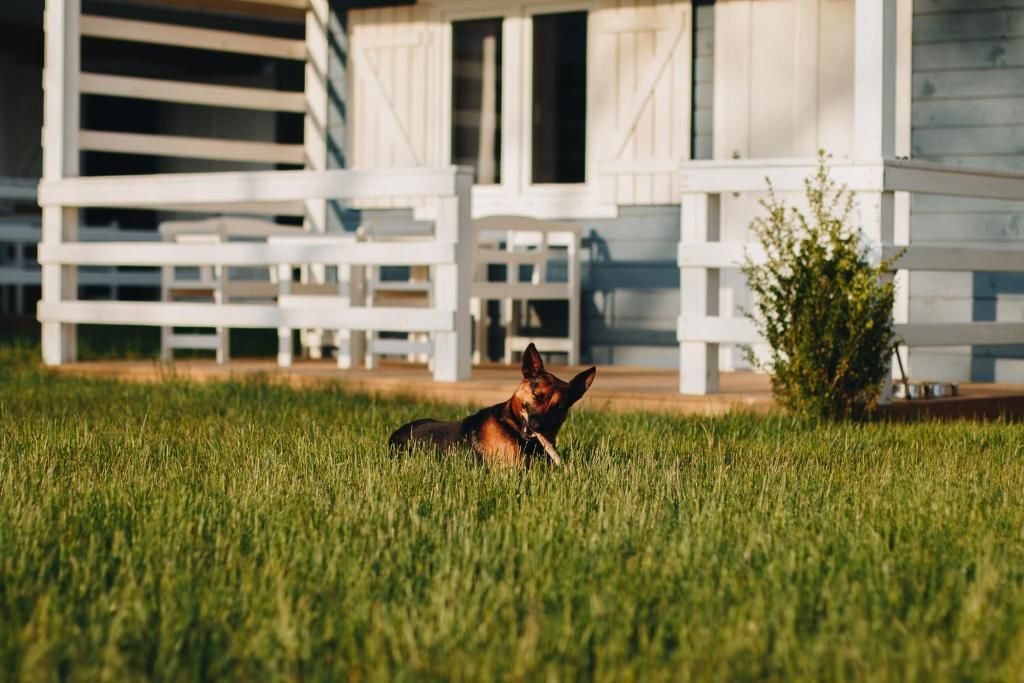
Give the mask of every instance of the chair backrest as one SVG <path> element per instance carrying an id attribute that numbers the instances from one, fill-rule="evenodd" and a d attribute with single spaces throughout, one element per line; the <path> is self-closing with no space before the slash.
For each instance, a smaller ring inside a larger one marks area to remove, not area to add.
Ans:
<path id="1" fill-rule="evenodd" d="M 511 270 L 526 265 L 532 266 L 530 279 L 533 284 L 541 284 L 547 281 L 547 269 L 550 261 L 566 259 L 567 263 L 567 284 L 570 289 L 576 287 L 578 282 L 578 259 L 581 228 L 578 224 L 537 219 L 525 216 L 501 215 L 481 218 L 474 221 L 476 280 L 487 281 L 487 265 L 504 265 Z M 509 273 L 508 283 L 520 283 L 519 273 Z M 558 251 L 552 251 L 550 247 L 560 247 Z"/>
<path id="2" fill-rule="evenodd" d="M 166 221 L 160 224 L 159 232 L 164 240 L 173 241 L 180 235 L 215 235 L 226 241 L 235 238 L 267 238 L 271 236 L 296 235 L 300 236 L 305 234 L 301 227 L 281 225 L 266 220 L 231 216 L 220 216 L 199 220 L 183 221 Z"/>

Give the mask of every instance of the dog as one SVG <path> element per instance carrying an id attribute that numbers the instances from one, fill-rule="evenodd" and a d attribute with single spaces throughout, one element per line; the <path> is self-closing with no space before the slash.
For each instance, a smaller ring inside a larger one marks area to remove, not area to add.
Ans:
<path id="1" fill-rule="evenodd" d="M 523 354 L 522 363 L 523 380 L 508 401 L 485 408 L 461 421 L 443 422 L 431 419 L 419 419 L 403 425 L 393 432 L 389 439 L 389 447 L 398 452 L 408 452 L 414 443 L 432 445 L 442 451 L 464 446 L 469 446 L 484 465 L 510 465 L 527 466 L 546 455 L 557 465 L 561 465 L 561 459 L 555 447 L 557 435 L 572 405 L 579 401 L 590 387 L 596 375 L 596 366 L 579 373 L 568 383 L 545 370 L 541 357 L 534 344 L 530 343 Z"/>

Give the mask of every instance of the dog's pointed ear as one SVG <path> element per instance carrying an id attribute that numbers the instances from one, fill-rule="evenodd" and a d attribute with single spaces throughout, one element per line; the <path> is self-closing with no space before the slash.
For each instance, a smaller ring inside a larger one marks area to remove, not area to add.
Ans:
<path id="1" fill-rule="evenodd" d="M 592 367 L 579 373 L 570 381 L 570 390 L 571 402 L 574 403 L 579 400 L 590 387 L 596 375 L 596 367 Z"/>
<path id="2" fill-rule="evenodd" d="M 528 379 L 536 377 L 544 372 L 544 367 L 542 359 L 534 344 L 531 342 L 527 347 L 522 356 L 522 373 L 524 377 Z"/>

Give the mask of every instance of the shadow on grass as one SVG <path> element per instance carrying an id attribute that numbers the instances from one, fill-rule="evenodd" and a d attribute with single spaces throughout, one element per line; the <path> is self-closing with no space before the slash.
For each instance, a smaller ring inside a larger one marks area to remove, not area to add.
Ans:
<path id="1" fill-rule="evenodd" d="M 104 360 L 145 360 L 158 358 L 160 349 L 160 330 L 156 327 L 105 325 L 78 325 L 78 358 L 83 361 Z M 277 350 L 277 336 L 274 330 L 233 329 L 230 333 L 231 354 L 235 357 L 275 357 Z M 19 318 L 5 317 L 0 319 L 0 346 L 14 346 L 39 347 L 41 338 L 39 323 L 31 318 Z M 213 357 L 213 352 L 182 350 L 175 353 L 177 358 L 196 358 Z"/>

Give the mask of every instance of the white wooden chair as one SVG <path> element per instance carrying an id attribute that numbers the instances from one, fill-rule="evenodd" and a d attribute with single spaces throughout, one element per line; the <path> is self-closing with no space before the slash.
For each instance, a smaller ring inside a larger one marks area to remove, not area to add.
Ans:
<path id="1" fill-rule="evenodd" d="M 545 221 L 521 216 L 493 216 L 474 221 L 474 280 L 471 286 L 471 308 L 475 323 L 474 363 L 478 363 L 488 358 L 487 329 L 487 301 L 501 301 L 502 322 L 506 330 L 503 352 L 504 361 L 511 364 L 513 355 L 532 341 L 541 352 L 566 353 L 568 364 L 578 364 L 580 340 L 580 291 L 579 260 L 581 227 L 571 223 Z M 429 268 L 411 268 L 408 280 L 392 281 L 382 280 L 377 270 L 371 270 L 367 286 L 367 299 L 374 305 L 430 306 L 431 287 Z M 531 301 L 567 301 L 568 328 L 565 337 L 536 337 L 519 334 L 519 320 Z M 430 359 L 433 349 L 429 335 L 420 335 L 404 339 L 383 339 L 371 333 L 367 339 L 367 367 L 375 367 L 381 355 L 392 354 L 419 361 Z M 492 265 L 506 266 L 505 281 L 489 281 L 487 267 Z M 553 280 L 548 277 L 552 263 L 564 262 L 566 280 Z M 378 238 L 398 242 L 409 241 L 409 238 Z M 521 277 L 523 266 L 530 271 L 525 278 Z"/>
<path id="2" fill-rule="evenodd" d="M 429 266 L 413 266 L 408 268 L 407 279 L 384 279 L 379 265 L 368 269 L 366 281 L 366 300 L 371 306 L 431 307 L 433 291 Z M 430 335 L 426 333 L 410 334 L 405 338 L 385 338 L 380 336 L 381 331 L 369 331 L 366 336 L 366 367 L 371 369 L 377 367 L 381 356 L 390 355 L 401 356 L 412 362 L 426 362 L 429 366 L 432 362 L 433 344 Z M 376 241 L 394 243 L 396 249 L 415 248 L 415 242 L 421 238 L 409 236 L 373 236 L 369 229 L 364 233 Z"/>
<path id="3" fill-rule="evenodd" d="M 282 306 L 323 309 L 365 305 L 364 267 L 337 264 L 334 280 L 321 283 L 294 281 L 295 265 L 283 262 L 277 268 L 278 304 Z M 364 353 L 365 333 L 348 330 L 331 330 L 329 339 L 337 349 L 338 368 L 352 368 Z M 330 246 L 356 243 L 361 238 L 357 232 L 347 234 L 270 236 L 267 242 L 272 245 L 286 245 L 297 244 L 315 246 Z M 323 330 L 315 329 L 300 330 L 300 344 L 305 355 L 319 357 L 323 345 L 328 339 Z M 279 347 L 278 364 L 282 367 L 289 367 L 293 359 L 293 329 L 281 326 L 278 330 Z"/>
<path id="4" fill-rule="evenodd" d="M 547 221 L 521 216 L 492 216 L 473 221 L 476 241 L 472 302 L 477 326 L 475 362 L 487 358 L 486 314 L 488 301 L 500 300 L 505 333 L 503 357 L 505 363 L 511 363 L 514 354 L 533 342 L 542 353 L 564 352 L 570 365 L 579 364 L 580 334 L 580 226 L 572 223 Z M 520 334 L 520 323 L 530 301 L 565 301 L 567 305 L 567 331 L 564 337 L 535 337 Z M 492 281 L 487 277 L 490 265 L 505 265 L 506 276 L 504 281 Z M 549 276 L 552 264 L 560 261 L 565 263 L 566 280 L 552 280 Z M 529 271 L 524 279 L 524 267 Z"/>
<path id="5" fill-rule="evenodd" d="M 161 301 L 211 301 L 215 303 L 274 300 L 279 292 L 274 269 L 253 268 L 237 269 L 220 266 L 204 266 L 192 267 L 185 266 L 166 266 L 161 269 Z M 280 225 L 262 220 L 233 217 L 217 217 L 198 221 L 168 221 L 160 224 L 159 229 L 162 240 L 187 244 L 215 244 L 233 240 L 255 240 L 266 239 L 272 235 L 306 234 L 299 228 Z M 212 332 L 179 333 L 172 327 L 161 327 L 161 359 L 166 362 L 173 360 L 174 351 L 178 349 L 211 350 L 215 352 L 217 362 L 223 364 L 230 359 L 229 329 L 219 326 Z"/>

